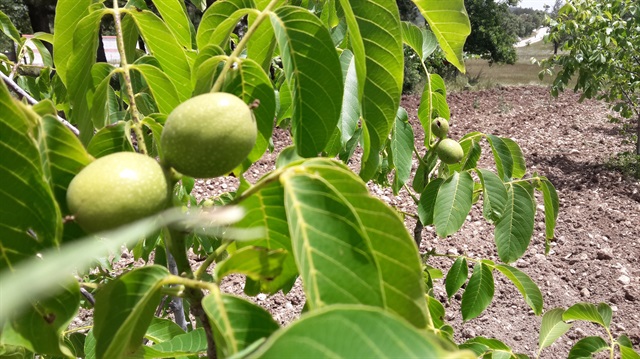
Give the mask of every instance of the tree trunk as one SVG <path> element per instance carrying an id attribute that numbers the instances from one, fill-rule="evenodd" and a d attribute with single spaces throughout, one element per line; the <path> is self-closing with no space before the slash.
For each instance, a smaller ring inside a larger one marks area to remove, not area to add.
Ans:
<path id="1" fill-rule="evenodd" d="M 49 14 L 48 14 L 46 6 L 44 6 L 35 1 L 25 1 L 25 5 L 27 6 L 28 12 L 29 17 L 32 29 L 34 33 L 38 32 L 42 32 L 51 33 Z M 47 42 L 43 42 L 44 45 L 53 56 L 53 45 Z"/>

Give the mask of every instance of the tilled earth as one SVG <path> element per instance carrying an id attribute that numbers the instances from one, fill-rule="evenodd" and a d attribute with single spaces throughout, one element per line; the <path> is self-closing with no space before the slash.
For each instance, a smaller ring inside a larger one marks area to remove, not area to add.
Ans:
<path id="1" fill-rule="evenodd" d="M 507 87 L 475 92 L 450 93 L 448 100 L 451 110 L 451 138 L 458 139 L 468 132 L 477 131 L 512 138 L 521 146 L 527 161 L 528 175 L 536 172 L 549 178 L 556 187 L 560 198 L 560 211 L 556 231 L 556 239 L 548 256 L 544 256 L 544 228 L 542 207 L 538 206 L 537 221 L 531 244 L 525 255 L 514 264 L 536 282 L 544 295 L 545 311 L 557 307 L 567 308 L 577 302 L 608 303 L 613 309 L 612 331 L 615 337 L 625 332 L 637 348 L 640 343 L 640 182 L 607 168 L 604 163 L 615 153 L 632 150 L 632 145 L 624 145 L 617 126 L 607 120 L 610 113 L 605 104 L 595 101 L 578 102 L 579 96 L 569 92 L 552 99 L 546 87 Z M 482 316 L 463 324 L 459 310 L 460 296 L 447 300 L 442 280 L 436 281 L 435 296 L 444 303 L 447 310 L 446 319 L 454 326 L 458 343 L 476 336 L 498 338 L 518 352 L 536 356 L 541 317 L 534 315 L 515 288 L 507 279 L 496 273 L 496 288 L 494 300 Z M 435 249 L 437 253 L 464 254 L 470 257 L 498 260 L 493 237 L 493 226 L 482 219 L 481 206 L 475 205 L 461 231 L 444 240 L 436 237 L 433 227 L 423 228 L 420 252 Z M 270 297 L 263 295 L 251 299 L 267 308 L 279 322 L 285 325 L 298 317 L 304 303 L 304 294 L 299 283 L 287 296 L 280 293 Z M 578 323 L 567 334 L 542 353 L 541 358 L 565 358 L 572 344 L 586 336 L 595 335 L 607 337 L 602 329 L 590 324 Z M 405 212 L 415 213 L 415 204 L 405 190 L 395 197 L 390 190 L 370 183 L 371 192 L 389 204 Z M 237 185 L 237 180 L 229 179 L 198 180 L 194 192 L 201 199 L 231 190 Z M 252 183 L 274 167 L 275 155 L 269 154 L 251 168 L 245 177 Z M 417 144 L 424 142 L 416 115 L 420 97 L 407 96 L 402 99 L 417 135 Z M 233 276 L 223 285 L 226 291 L 241 294 L 243 278 Z M 290 143 L 286 133 L 279 131 L 274 136 L 276 152 Z M 480 167 L 494 168 L 488 146 L 484 145 Z M 453 262 L 445 259 L 430 259 L 429 264 L 447 272 Z M 412 234 L 416 222 L 407 219 L 408 228 Z M 360 167 L 357 159 L 349 164 L 354 169 Z"/>

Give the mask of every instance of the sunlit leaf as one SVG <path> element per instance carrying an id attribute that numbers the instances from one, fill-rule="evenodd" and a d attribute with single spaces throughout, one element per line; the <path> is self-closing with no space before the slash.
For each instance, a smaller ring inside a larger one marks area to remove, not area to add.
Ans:
<path id="1" fill-rule="evenodd" d="M 299 358 L 301 353 L 309 357 L 328 358 L 390 358 L 394 357 L 411 358 L 423 358 L 428 357 L 441 358 L 447 355 L 434 337 L 427 333 L 418 331 L 396 316 L 377 308 L 358 306 L 335 305 L 310 313 L 297 321 L 275 333 L 257 352 L 252 354 L 248 358 Z M 456 358 L 474 358 L 460 353 Z"/>
<path id="2" fill-rule="evenodd" d="M 399 315 L 421 329 L 426 325 L 426 305 L 424 301 L 423 279 L 416 246 L 397 213 L 375 198 L 371 197 L 364 183 L 344 165 L 325 159 L 316 159 L 287 169 L 281 178 L 285 192 L 285 205 L 293 246 L 293 250 L 303 281 L 309 309 L 313 310 L 334 304 L 363 304 L 385 308 Z"/>
<path id="3" fill-rule="evenodd" d="M 299 154 L 304 157 L 314 157 L 324 149 L 339 119 L 343 90 L 340 62 L 328 31 L 317 18 L 306 10 L 290 6 L 279 7 L 270 17 L 282 57 L 284 69 L 293 99 L 292 128 L 293 140 Z"/>
<path id="4" fill-rule="evenodd" d="M 26 114 L 27 109 L 22 105 L 14 102 L 5 85 L 3 83 L 0 87 L 0 159 L 0 178 L 2 178 L 2 186 L 0 190 L 0 254 L 0 270 L 12 269 L 16 263 L 35 254 L 45 248 L 59 244 L 62 231 L 61 212 L 55 201 L 54 194 L 46 181 L 43 162 L 38 145 L 34 139 L 38 134 L 36 113 Z"/>
<path id="5" fill-rule="evenodd" d="M 394 122 L 401 95 L 403 76 L 403 59 L 402 30 L 396 3 L 392 1 L 376 0 L 339 0 L 345 15 L 356 67 L 363 125 L 363 152 L 360 176 L 365 180 L 369 180 L 378 172 L 379 162 L 379 152 L 383 149 L 386 140 Z"/>
<path id="6" fill-rule="evenodd" d="M 513 283 L 524 298 L 527 303 L 532 309 L 536 315 L 541 315 L 543 308 L 543 298 L 539 288 L 531 279 L 528 275 L 514 267 L 506 265 L 497 265 L 495 268 L 503 274 Z"/>
<path id="7" fill-rule="evenodd" d="M 218 351 L 223 357 L 227 357 L 244 349 L 256 341 L 263 338 L 267 338 L 280 327 L 275 321 L 269 312 L 257 305 L 246 300 L 227 294 L 222 294 L 218 291 L 214 291 L 203 299 L 202 304 L 205 311 L 215 331 L 216 342 Z"/>
<path id="8" fill-rule="evenodd" d="M 408 180 L 411 174 L 414 143 L 414 137 L 413 130 L 408 121 L 408 114 L 401 106 L 398 111 L 394 125 L 392 129 L 390 146 L 393 162 L 395 169 L 395 174 L 392 186 L 395 196 Z"/>
<path id="9" fill-rule="evenodd" d="M 161 358 L 173 358 L 181 356 L 196 355 L 206 354 L 207 348 L 207 338 L 203 328 L 199 328 L 187 333 L 183 333 L 174 337 L 169 340 L 150 346 L 143 346 L 144 358 L 152 359 Z"/>
<path id="10" fill-rule="evenodd" d="M 67 75 L 68 62 L 74 53 L 74 34 L 76 31 L 76 24 L 89 13 L 89 7 L 93 1 L 91 0 L 58 0 L 56 6 L 56 15 L 54 21 L 54 47 L 56 50 L 54 53 L 54 61 L 56 66 L 56 70 L 63 83 L 69 86 Z"/>
<path id="11" fill-rule="evenodd" d="M 154 66 L 146 64 L 131 65 L 131 69 L 139 71 L 145 79 L 149 87 L 160 112 L 164 114 L 169 114 L 180 102 L 180 100 L 176 88 L 173 83 L 165 73 L 160 69 Z"/>
<path id="12" fill-rule="evenodd" d="M 171 0 L 153 0 L 153 3 L 162 17 L 173 36 L 184 49 L 192 49 L 190 20 L 186 11 L 186 8 L 182 2 L 183 1 Z"/>
<path id="13" fill-rule="evenodd" d="M 463 48 L 466 38 L 471 32 L 471 28 L 468 16 L 464 6 L 464 0 L 413 0 L 422 14 L 428 22 L 430 28 L 434 33 L 448 61 L 458 68 L 461 72 L 465 72 L 463 56 Z"/>
<path id="14" fill-rule="evenodd" d="M 609 346 L 605 340 L 600 337 L 596 336 L 592 336 L 581 339 L 577 342 L 571 349 L 568 355 L 568 359 L 591 359 L 593 356 L 593 354 L 603 351 L 609 348 Z"/>
<path id="15" fill-rule="evenodd" d="M 578 320 L 582 320 L 591 322 L 596 323 L 604 327 L 608 327 L 607 323 L 596 306 L 590 303 L 577 303 L 572 306 L 563 313 L 563 321 Z M 610 315 L 609 320 L 610 322 Z"/>
<path id="16" fill-rule="evenodd" d="M 95 158 L 100 158 L 112 153 L 126 151 L 133 151 L 133 147 L 131 143 L 128 135 L 130 132 L 130 125 L 127 123 L 122 121 L 113 125 L 105 127 L 96 133 L 87 147 L 87 151 Z"/>
<path id="17" fill-rule="evenodd" d="M 495 222 L 501 219 L 505 212 L 505 208 L 507 204 L 508 196 L 507 190 L 502 181 L 497 175 L 490 171 L 485 169 L 479 169 L 477 172 L 479 178 L 480 178 L 483 189 L 483 215 L 488 221 Z"/>
<path id="18" fill-rule="evenodd" d="M 284 250 L 269 250 L 259 247 L 244 247 L 232 253 L 229 258 L 216 264 L 215 271 L 215 278 L 221 279 L 225 276 L 234 273 L 244 274 L 256 281 L 263 280 L 269 281 L 280 274 L 282 270 L 282 264 L 287 254 Z"/>
<path id="19" fill-rule="evenodd" d="M 567 324 L 561 319 L 564 312 L 563 308 L 556 308 L 546 312 L 543 316 L 540 330 L 539 343 L 538 342 L 539 351 L 551 345 L 559 338 L 567 332 L 572 326 L 571 324 Z"/>

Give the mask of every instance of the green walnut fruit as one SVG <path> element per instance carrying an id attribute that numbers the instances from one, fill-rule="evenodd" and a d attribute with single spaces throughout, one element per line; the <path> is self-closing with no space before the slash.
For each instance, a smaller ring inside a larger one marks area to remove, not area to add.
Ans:
<path id="1" fill-rule="evenodd" d="M 251 110 L 239 97 L 226 93 L 207 93 L 190 99 L 176 107 L 169 115 L 166 121 L 161 138 L 161 145 L 165 164 L 172 167 L 177 171 L 185 175 L 197 178 L 209 178 L 221 176 L 227 174 L 240 164 L 248 156 L 255 144 L 257 136 L 257 128 Z"/>
<path id="2" fill-rule="evenodd" d="M 447 120 L 443 118 L 439 117 L 435 119 L 434 119 L 431 124 L 431 130 L 433 134 L 437 137 L 442 139 L 446 137 L 448 133 L 449 129 L 449 124 Z"/>
<path id="3" fill-rule="evenodd" d="M 464 155 L 464 151 L 458 142 L 454 140 L 450 139 L 444 139 L 439 142 L 436 148 L 436 152 L 438 156 L 441 161 L 447 164 L 455 164 L 461 161 Z"/>
<path id="4" fill-rule="evenodd" d="M 171 193 L 169 185 L 162 168 L 156 160 L 141 154 L 130 152 L 121 152 L 108 155 L 92 162 L 77 174 L 70 183 L 67 192 L 67 202 L 70 210 L 79 226 L 89 233 L 111 229 L 154 214 L 164 209 L 169 202 Z"/>

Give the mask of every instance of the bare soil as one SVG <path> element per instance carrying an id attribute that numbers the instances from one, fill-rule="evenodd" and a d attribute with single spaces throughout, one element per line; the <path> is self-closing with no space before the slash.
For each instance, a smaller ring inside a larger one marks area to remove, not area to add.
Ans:
<path id="1" fill-rule="evenodd" d="M 560 198 L 560 211 L 556 231 L 556 239 L 548 256 L 544 256 L 544 228 L 542 207 L 538 207 L 536 226 L 530 248 L 514 265 L 529 275 L 539 286 L 544 296 L 545 311 L 557 307 L 567 308 L 577 302 L 606 303 L 613 307 L 612 331 L 615 337 L 625 332 L 638 349 L 640 342 L 640 182 L 609 169 L 605 164 L 610 157 L 619 152 L 631 149 L 631 145 L 623 145 L 623 137 L 616 126 L 607 120 L 610 114 L 605 104 L 595 101 L 578 102 L 579 95 L 567 93 L 553 99 L 545 87 L 526 86 L 522 87 L 505 87 L 475 92 L 462 92 L 449 95 L 448 100 L 452 112 L 450 137 L 458 139 L 468 132 L 477 131 L 512 138 L 522 147 L 527 163 L 529 176 L 534 172 L 548 177 L 556 187 Z M 511 346 L 515 351 L 532 356 L 536 354 L 541 317 L 535 316 L 515 288 L 507 279 L 496 273 L 496 290 L 493 302 L 482 316 L 463 324 L 459 310 L 460 296 L 447 300 L 442 280 L 437 281 L 434 295 L 447 307 L 446 319 L 455 327 L 457 341 L 462 342 L 475 336 L 497 338 Z M 423 228 L 420 252 L 434 249 L 439 253 L 463 253 L 470 257 L 498 260 L 493 237 L 493 226 L 483 220 L 480 207 L 476 204 L 461 231 L 444 240 L 436 237 L 433 227 Z M 288 295 L 280 293 L 270 297 L 263 295 L 251 299 L 269 310 L 279 322 L 285 325 L 298 317 L 304 303 L 304 294 L 299 282 Z M 586 336 L 594 335 L 607 336 L 604 331 L 591 324 L 577 323 L 570 332 L 542 353 L 542 358 L 566 358 L 572 344 Z M 369 184 L 371 192 L 389 204 L 405 212 L 415 213 L 415 204 L 405 190 L 395 197 L 389 189 Z M 236 179 L 198 180 L 194 193 L 200 199 L 231 190 L 237 185 Z M 419 96 L 404 96 L 402 104 L 408 111 L 417 136 L 417 144 L 424 142 L 417 115 Z M 275 155 L 269 154 L 250 169 L 246 176 L 251 183 L 274 168 Z M 231 276 L 224 285 L 224 291 L 242 294 L 243 278 Z M 274 137 L 275 153 L 290 143 L 285 131 L 277 131 Z M 430 259 L 429 264 L 441 269 L 446 274 L 452 261 Z M 485 146 L 480 166 L 494 168 L 489 149 Z M 412 234 L 415 222 L 408 218 L 407 225 Z M 357 159 L 349 164 L 354 169 L 360 167 Z"/>

